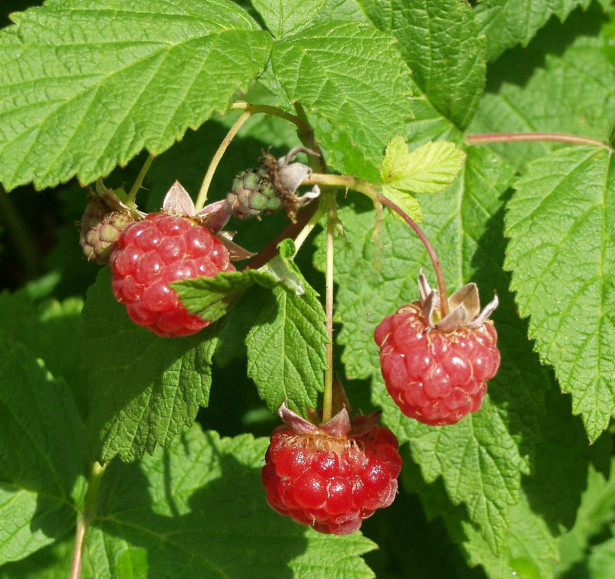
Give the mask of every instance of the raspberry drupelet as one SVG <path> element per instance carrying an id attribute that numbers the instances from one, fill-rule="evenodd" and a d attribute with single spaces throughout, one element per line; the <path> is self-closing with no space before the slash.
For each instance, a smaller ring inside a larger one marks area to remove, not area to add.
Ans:
<path id="1" fill-rule="evenodd" d="M 125 227 L 113 249 L 110 259 L 113 292 L 117 300 L 125 305 L 129 316 L 137 324 L 143 326 L 164 337 L 174 337 L 192 335 L 212 323 L 189 313 L 180 302 L 178 294 L 168 285 L 174 282 L 203 276 L 213 277 L 220 272 L 236 271 L 230 262 L 228 250 L 220 240 L 208 229 L 186 216 L 176 216 L 161 212 L 148 215 L 144 220 L 132 223 Z"/>

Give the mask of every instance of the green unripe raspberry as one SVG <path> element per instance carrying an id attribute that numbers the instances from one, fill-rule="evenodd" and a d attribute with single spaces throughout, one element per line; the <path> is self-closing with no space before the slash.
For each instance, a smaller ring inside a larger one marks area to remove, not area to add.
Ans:
<path id="1" fill-rule="evenodd" d="M 226 200 L 232 215 L 240 219 L 246 219 L 278 211 L 282 206 L 282 202 L 265 168 L 261 167 L 257 170 L 249 169 L 237 176 L 233 181 L 232 190 L 228 194 Z"/>

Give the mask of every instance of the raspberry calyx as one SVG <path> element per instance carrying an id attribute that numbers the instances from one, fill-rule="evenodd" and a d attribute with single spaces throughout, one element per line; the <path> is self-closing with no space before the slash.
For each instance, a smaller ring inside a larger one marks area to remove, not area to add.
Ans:
<path id="1" fill-rule="evenodd" d="M 262 483 L 267 492 L 267 500 L 270 506 L 279 513 L 320 532 L 340 535 L 353 533 L 360 528 L 363 520 L 373 514 L 376 509 L 388 507 L 393 501 L 397 492 L 397 480 L 401 467 L 401 458 L 398 452 L 398 441 L 390 430 L 377 424 L 380 413 L 350 419 L 348 412 L 344 407 L 329 421 L 317 425 L 294 413 L 283 404 L 279 413 L 285 424 L 279 426 L 272 432 L 261 475 Z"/>
<path id="2" fill-rule="evenodd" d="M 480 409 L 487 387 L 486 381 L 494 377 L 499 367 L 500 355 L 497 346 L 497 332 L 489 317 L 498 305 L 497 295 L 481 312 L 477 285 L 473 283 L 465 285 L 448 299 L 449 312 L 444 318 L 440 317 L 440 302 L 438 293 L 430 288 L 422 271 L 419 277 L 420 300 L 401 307 L 393 314 L 386 316 L 375 329 L 374 338 L 380 349 L 381 372 L 388 392 L 404 414 L 426 424 L 438 426 L 455 424 L 468 414 Z"/>

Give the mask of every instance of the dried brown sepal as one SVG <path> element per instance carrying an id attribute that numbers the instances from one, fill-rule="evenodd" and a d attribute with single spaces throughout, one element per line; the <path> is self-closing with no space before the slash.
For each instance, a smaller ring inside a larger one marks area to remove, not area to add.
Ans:
<path id="1" fill-rule="evenodd" d="M 478 288 L 475 283 L 469 283 L 458 290 L 448 298 L 448 314 L 441 319 L 441 313 L 439 292 L 430 287 L 425 276 L 421 270 L 419 277 L 420 304 L 422 316 L 426 321 L 429 329 L 436 329 L 443 332 L 452 332 L 461 328 L 473 328 L 481 326 L 490 316 L 498 305 L 499 301 L 496 293 L 493 300 L 481 310 Z"/>
<path id="2" fill-rule="evenodd" d="M 334 437 L 341 438 L 356 435 L 363 435 L 377 425 L 379 421 L 381 413 L 380 411 L 367 415 L 362 415 L 350 418 L 349 410 L 345 407 L 338 411 L 331 419 L 324 423 L 319 422 L 321 413 L 317 412 L 312 409 L 308 414 L 309 419 L 304 418 L 288 408 L 284 402 L 279 408 L 278 413 L 283 422 L 293 430 L 293 432 L 300 434 L 314 434 L 319 433 Z"/>
<path id="3" fill-rule="evenodd" d="M 301 184 L 312 172 L 309 166 L 299 162 L 293 162 L 299 152 L 319 157 L 319 154 L 304 147 L 295 147 L 286 155 L 277 160 L 270 153 L 265 153 L 262 158 L 261 163 L 276 191 L 289 218 L 292 222 L 296 222 L 298 210 L 318 196 L 320 192 L 316 185 L 309 193 L 300 196 L 295 193 Z"/>

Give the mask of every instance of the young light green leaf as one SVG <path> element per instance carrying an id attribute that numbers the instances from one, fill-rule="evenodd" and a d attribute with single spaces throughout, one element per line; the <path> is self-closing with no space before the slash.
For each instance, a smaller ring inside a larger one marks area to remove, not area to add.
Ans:
<path id="1" fill-rule="evenodd" d="M 7 189 L 32 181 L 38 189 L 57 184 L 75 176 L 87 183 L 127 162 L 144 148 L 154 154 L 160 154 L 183 136 L 187 129 L 199 127 L 215 110 L 225 110 L 230 98 L 262 71 L 269 57 L 270 35 L 260 29 L 244 10 L 229 0 L 187 0 L 180 5 L 158 0 L 67 0 L 47 3 L 42 7 L 14 15 L 16 23 L 0 32 L 0 113 L 3 119 L 0 130 L 0 180 Z"/>
<path id="2" fill-rule="evenodd" d="M 321 535 L 277 514 L 268 506 L 259 476 L 268 440 L 247 435 L 220 439 L 216 432 L 204 432 L 196 425 L 166 450 L 158 448 L 152 456 L 146 456 L 140 465 L 114 462 L 103 479 L 97 517 L 87 539 L 88 553 L 94 568 L 104 570 L 111 576 L 126 576 L 128 566 L 133 576 L 186 577 L 218 577 L 251 578 L 259 576 L 335 577 L 368 578 L 373 576 L 360 555 L 374 548 L 374 544 L 359 533 L 342 537 Z"/>
<path id="3" fill-rule="evenodd" d="M 521 315 L 530 317 L 529 332 L 543 361 L 553 366 L 562 390 L 572 395 L 574 414 L 581 414 L 590 440 L 595 440 L 608 425 L 615 412 L 615 389 L 612 379 L 615 369 L 615 361 L 608 353 L 615 338 L 615 301 L 613 291 L 615 276 L 610 265 L 615 262 L 615 249 L 612 240 L 615 235 L 615 176 L 611 151 L 595 147 L 566 148 L 531 163 L 526 174 L 515 183 L 516 192 L 508 205 L 505 234 L 510 238 L 505 265 L 513 273 L 511 287 L 515 292 Z"/>
<path id="4" fill-rule="evenodd" d="M 315 123 L 316 138 L 328 151 L 328 161 L 335 169 L 371 180 L 377 179 L 376 167 L 388 142 L 396 135 L 404 131 L 406 121 L 411 115 L 409 104 L 410 93 L 408 69 L 391 37 L 382 33 L 370 25 L 354 22 L 326 22 L 311 26 L 294 35 L 288 36 L 274 44 L 272 55 L 273 69 L 277 79 L 292 102 L 300 102 L 307 110 Z"/>
<path id="5" fill-rule="evenodd" d="M 0 335 L 0 438 L 3 442 L 0 468 L 0 564 L 21 559 L 67 534 L 75 526 L 75 505 L 83 499 L 85 490 L 80 450 L 82 446 L 84 427 L 70 392 L 62 379 L 54 379 L 37 355 L 3 332 Z"/>
<path id="6" fill-rule="evenodd" d="M 252 0 L 251 4 L 260 15 L 264 22 L 275 38 L 281 38 L 287 35 L 292 34 L 313 23 L 323 5 L 327 0 Z"/>
<path id="7" fill-rule="evenodd" d="M 285 399 L 291 408 L 304 412 L 307 406 L 316 406 L 317 394 L 323 390 L 324 372 L 326 368 L 326 347 L 328 337 L 325 326 L 326 319 L 323 308 L 314 291 L 306 283 L 306 292 L 300 296 L 279 287 L 273 289 L 267 303 L 263 304 L 261 314 L 256 320 L 246 339 L 248 354 L 248 375 L 256 384 L 260 395 L 272 411 L 276 411 Z"/>
<path id="8" fill-rule="evenodd" d="M 380 177 L 383 184 L 382 193 L 406 211 L 410 217 L 416 221 L 422 221 L 420 206 L 414 195 L 418 193 L 436 193 L 451 185 L 461 171 L 466 155 L 452 143 L 444 141 L 427 143 L 410 152 L 404 137 L 396 136 L 387 147 L 380 171 Z"/>
<path id="9" fill-rule="evenodd" d="M 486 39 L 480 32 L 479 26 L 469 5 L 458 0 L 418 1 L 409 2 L 372 0 L 356 0 L 362 10 L 378 29 L 393 35 L 398 39 L 400 52 L 413 74 L 413 81 L 420 88 L 420 92 L 441 115 L 461 130 L 467 127 L 479 103 L 484 88 L 486 69 L 485 59 Z"/>
<path id="10" fill-rule="evenodd" d="M 128 317 L 123 306 L 116 302 L 111 292 L 109 273 L 106 269 L 101 271 L 96 283 L 89 290 L 83 314 L 83 339 L 84 357 L 89 373 L 91 397 L 91 411 L 87 425 L 87 442 L 89 459 L 107 462 L 117 454 L 123 460 L 136 460 L 146 452 L 151 453 L 157 445 L 168 446 L 174 438 L 192 424 L 200 406 L 207 406 L 211 381 L 211 360 L 222 321 L 188 338 L 162 338 L 132 322 Z"/>
<path id="11" fill-rule="evenodd" d="M 493 61 L 504 51 L 518 44 L 526 46 L 538 31 L 554 15 L 558 17 L 560 21 L 566 19 L 572 10 L 579 7 L 587 9 L 592 0 L 535 0 L 530 7 L 526 4 L 513 0 L 483 0 L 475 6 L 476 16 L 481 25 L 481 32 L 487 36 L 487 54 L 488 60 Z"/>

